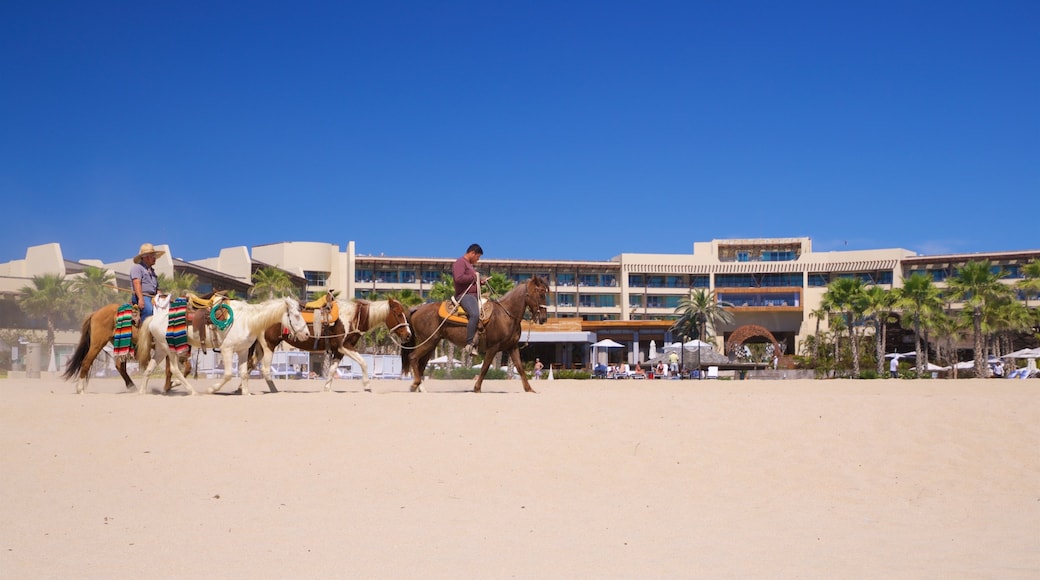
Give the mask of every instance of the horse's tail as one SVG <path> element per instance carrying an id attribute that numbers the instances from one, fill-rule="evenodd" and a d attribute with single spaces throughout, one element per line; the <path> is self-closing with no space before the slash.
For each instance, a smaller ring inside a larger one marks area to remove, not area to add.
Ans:
<path id="1" fill-rule="evenodd" d="M 147 368 L 151 356 L 153 336 L 150 329 L 151 317 L 148 317 L 139 323 L 137 342 L 135 346 L 135 354 L 138 364 L 142 371 Z"/>
<path id="2" fill-rule="evenodd" d="M 81 338 L 72 356 L 68 361 L 63 377 L 65 380 L 69 380 L 78 375 L 84 362 L 91 343 L 91 325 L 93 314 L 87 316 L 83 323 L 81 330 Z"/>

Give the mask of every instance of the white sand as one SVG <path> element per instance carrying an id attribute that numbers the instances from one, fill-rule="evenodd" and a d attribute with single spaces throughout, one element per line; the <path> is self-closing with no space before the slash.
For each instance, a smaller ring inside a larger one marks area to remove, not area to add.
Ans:
<path id="1" fill-rule="evenodd" d="M 89 394 L 76 396 L 74 384 L 55 380 L 0 380 L 0 577 L 11 578 L 737 578 L 1040 578 L 1040 380 L 715 381 L 539 381 L 534 395 L 523 393 L 519 381 L 488 381 L 482 394 L 469 393 L 470 382 L 427 381 L 428 394 L 409 394 L 406 381 L 374 381 L 374 393 L 363 393 L 359 381 L 336 381 L 337 393 L 321 394 L 319 381 L 279 381 L 283 393 L 236 396 L 137 395 L 124 392 L 118 379 L 92 380 Z M 266 391 L 262 381 L 251 381 L 253 391 Z"/>

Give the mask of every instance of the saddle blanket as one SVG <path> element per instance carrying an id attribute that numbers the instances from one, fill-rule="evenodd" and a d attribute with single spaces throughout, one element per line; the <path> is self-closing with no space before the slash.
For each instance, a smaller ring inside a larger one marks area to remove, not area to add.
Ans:
<path id="1" fill-rule="evenodd" d="M 117 310 L 113 340 L 113 353 L 117 360 L 122 360 L 135 357 L 135 351 L 132 339 L 133 317 L 133 306 L 128 303 L 120 306 Z"/>
<path id="2" fill-rule="evenodd" d="M 179 355 L 183 354 L 189 350 L 187 331 L 187 298 L 180 297 L 173 300 L 170 304 L 168 317 L 168 327 L 166 335 L 166 339 L 171 351 Z"/>

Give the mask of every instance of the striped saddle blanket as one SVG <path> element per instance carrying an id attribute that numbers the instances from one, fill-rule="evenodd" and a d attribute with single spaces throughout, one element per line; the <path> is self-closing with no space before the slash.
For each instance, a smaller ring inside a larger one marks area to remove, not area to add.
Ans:
<path id="1" fill-rule="evenodd" d="M 168 317 L 168 326 L 166 335 L 166 339 L 171 351 L 179 355 L 185 354 L 189 349 L 187 333 L 187 298 L 181 297 L 173 300 L 170 304 Z"/>
<path id="2" fill-rule="evenodd" d="M 113 353 L 117 361 L 120 361 L 135 357 L 135 351 L 132 336 L 134 321 L 134 313 L 133 306 L 128 303 L 120 306 L 117 310 L 113 340 Z"/>

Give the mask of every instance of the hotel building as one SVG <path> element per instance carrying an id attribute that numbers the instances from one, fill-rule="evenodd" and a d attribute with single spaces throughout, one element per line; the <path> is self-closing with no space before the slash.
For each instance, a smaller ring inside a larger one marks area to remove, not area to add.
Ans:
<path id="1" fill-rule="evenodd" d="M 738 329 L 764 329 L 750 333 L 757 340 L 774 341 L 787 356 L 799 351 L 804 340 L 815 332 L 817 321 L 812 312 L 818 309 L 829 282 L 842 277 L 856 277 L 868 284 L 890 289 L 900 287 L 903 279 L 918 271 L 931 277 L 941 288 L 959 265 L 975 260 L 987 260 L 1007 273 L 1004 283 L 1012 284 L 1022 278 L 1022 266 L 1040 258 L 1040 250 L 925 256 L 901 248 L 868 250 L 813 252 L 810 237 L 762 239 L 728 239 L 694 243 L 691 254 L 646 254 L 624 253 L 606 261 L 506 260 L 485 256 L 477 267 L 482 274 L 501 273 L 518 284 L 536 275 L 549 281 L 548 324 L 525 331 L 525 360 L 538 356 L 565 368 L 587 366 L 590 361 L 592 343 L 607 337 L 625 345 L 626 352 L 613 355 L 631 362 L 646 360 L 651 340 L 659 346 L 681 339 L 669 331 L 681 298 L 698 289 L 714 290 L 719 300 L 731 304 L 735 323 L 719 329 L 716 346 L 720 351 Z M 156 270 L 169 276 L 182 271 L 198 275 L 200 294 L 215 289 L 233 289 L 245 295 L 255 269 L 273 266 L 288 272 L 304 296 L 334 290 L 344 297 L 364 297 L 407 289 L 426 299 L 432 286 L 448 273 L 455 258 L 376 256 L 357 254 L 353 240 L 343 250 L 336 244 L 320 242 L 283 242 L 259 246 L 224 248 L 216 257 L 188 262 L 174 258 L 168 246 L 156 246 L 168 252 L 156 263 Z M 94 261 L 70 262 L 63 259 L 57 243 L 29 248 L 25 259 L 0 265 L 0 328 L 12 323 L 9 299 L 23 286 L 30 285 L 33 274 L 52 273 L 72 276 L 90 264 L 114 271 L 120 287 L 129 288 L 130 260 L 109 264 Z"/>

